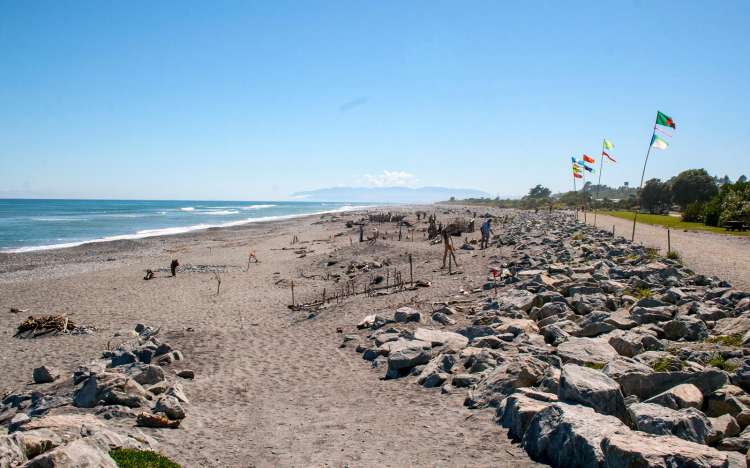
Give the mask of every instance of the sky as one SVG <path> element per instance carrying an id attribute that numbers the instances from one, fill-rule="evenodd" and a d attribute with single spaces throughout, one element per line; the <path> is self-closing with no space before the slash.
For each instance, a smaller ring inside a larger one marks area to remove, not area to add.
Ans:
<path id="1" fill-rule="evenodd" d="M 320 1 L 34 1 L 0 0 L 0 197 L 259 200 L 284 199 L 296 191 L 335 186 L 439 186 L 481 189 L 494 195 L 522 195 L 539 182 L 556 192 L 571 189 L 570 157 L 588 154 L 598 158 L 604 136 L 612 140 L 617 164 L 605 166 L 602 183 L 638 185 L 657 109 L 672 117 L 677 125 L 667 151 L 652 151 L 645 178 L 668 178 L 688 168 L 704 167 L 713 175 L 750 175 L 750 3 L 746 1 L 574 1 L 566 2 Z"/>

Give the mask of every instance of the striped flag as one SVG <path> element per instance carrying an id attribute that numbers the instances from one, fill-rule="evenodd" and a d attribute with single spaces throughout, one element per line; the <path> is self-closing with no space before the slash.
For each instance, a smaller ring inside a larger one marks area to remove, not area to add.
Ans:
<path id="1" fill-rule="evenodd" d="M 668 142 L 654 133 L 652 137 L 652 139 L 651 146 L 658 149 L 665 150 L 667 149 L 669 145 Z"/>
<path id="2" fill-rule="evenodd" d="M 606 156 L 609 160 L 616 163 L 617 162 L 614 158 L 610 156 L 608 152 L 603 150 L 602 152 L 602 156 Z"/>

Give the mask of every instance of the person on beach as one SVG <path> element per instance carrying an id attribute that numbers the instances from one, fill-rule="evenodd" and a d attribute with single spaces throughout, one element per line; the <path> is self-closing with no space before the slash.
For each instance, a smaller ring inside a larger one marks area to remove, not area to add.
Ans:
<path id="1" fill-rule="evenodd" d="M 171 262 L 170 266 L 171 274 L 174 278 L 176 276 L 176 272 L 177 268 L 179 265 L 179 263 L 177 259 L 173 259 Z"/>
<path id="2" fill-rule="evenodd" d="M 450 235 L 447 229 L 443 228 L 441 231 L 444 247 L 443 261 L 441 269 L 446 269 L 446 260 L 448 255 L 450 254 L 452 259 L 454 263 L 458 266 L 458 263 L 456 259 L 455 255 L 453 251 L 453 247 L 450 239 Z"/>
<path id="3" fill-rule="evenodd" d="M 491 218 L 489 218 L 482 224 L 481 229 L 481 236 L 480 249 L 486 249 L 489 244 L 490 234 L 494 235 L 494 231 L 491 228 Z"/>

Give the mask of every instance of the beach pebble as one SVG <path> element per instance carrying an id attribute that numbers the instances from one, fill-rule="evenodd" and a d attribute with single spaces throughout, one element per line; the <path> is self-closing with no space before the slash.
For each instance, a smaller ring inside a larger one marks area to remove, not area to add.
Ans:
<path id="1" fill-rule="evenodd" d="M 58 370 L 54 368 L 47 366 L 41 366 L 33 369 L 33 379 L 35 383 L 39 384 L 46 383 L 50 383 L 54 381 L 58 378 L 60 374 Z"/>
<path id="2" fill-rule="evenodd" d="M 195 375 L 194 371 L 192 370 L 187 369 L 177 372 L 177 376 L 182 378 L 189 379 L 194 379 Z"/>

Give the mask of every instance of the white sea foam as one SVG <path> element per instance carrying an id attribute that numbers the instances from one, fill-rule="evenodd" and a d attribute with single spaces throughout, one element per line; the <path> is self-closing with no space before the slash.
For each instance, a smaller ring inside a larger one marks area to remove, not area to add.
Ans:
<path id="1" fill-rule="evenodd" d="M 204 212 L 200 212 L 200 214 L 211 215 L 221 216 L 228 215 L 237 214 L 240 212 L 236 210 L 209 210 Z"/>
<path id="2" fill-rule="evenodd" d="M 196 209 L 193 207 L 184 207 L 180 208 L 180 211 L 186 211 L 188 212 L 193 211 Z"/>
<path id="3" fill-rule="evenodd" d="M 345 205 L 335 209 L 316 212 L 251 218 L 233 221 L 221 224 L 200 224 L 189 226 L 142 230 L 132 234 L 109 236 L 96 239 L 82 241 L 45 245 L 24 247 L 4 250 L 0 250 L 4 253 L 19 253 L 75 247 L 86 244 L 125 240 L 139 239 L 158 236 L 162 236 L 179 234 L 212 228 L 232 227 L 257 222 L 274 221 L 290 219 L 301 217 L 349 211 L 369 208 L 373 206 L 357 206 Z"/>
<path id="4" fill-rule="evenodd" d="M 260 204 L 262 205 L 254 205 L 242 207 L 239 209 L 244 210 L 256 210 L 269 208 L 277 206 L 278 205 L 272 204 L 264 204 L 266 205 Z"/>

